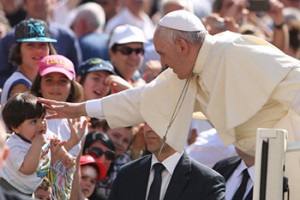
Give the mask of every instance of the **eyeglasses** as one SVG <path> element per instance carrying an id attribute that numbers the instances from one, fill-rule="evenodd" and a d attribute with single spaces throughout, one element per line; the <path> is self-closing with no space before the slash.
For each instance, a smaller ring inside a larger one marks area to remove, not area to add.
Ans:
<path id="1" fill-rule="evenodd" d="M 115 50 L 121 52 L 121 54 L 126 55 L 131 55 L 134 51 L 136 55 L 144 55 L 144 49 L 142 48 L 135 48 L 127 47 L 123 47 Z"/>
<path id="2" fill-rule="evenodd" d="M 87 150 L 89 151 L 87 153 L 95 158 L 99 158 L 100 157 L 104 154 L 106 159 L 109 160 L 113 161 L 115 159 L 115 155 L 114 151 L 108 150 L 104 152 L 101 148 L 97 147 L 93 147 Z"/>

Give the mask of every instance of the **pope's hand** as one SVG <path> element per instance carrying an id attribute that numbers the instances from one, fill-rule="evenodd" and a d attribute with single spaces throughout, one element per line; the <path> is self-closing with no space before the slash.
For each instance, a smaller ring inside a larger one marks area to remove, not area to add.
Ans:
<path id="1" fill-rule="evenodd" d="M 87 114 L 85 108 L 85 102 L 79 103 L 73 103 L 63 102 L 52 100 L 42 98 L 38 98 L 38 102 L 43 104 L 47 110 L 50 115 L 46 117 L 47 119 L 64 118 L 77 118 L 81 116 L 86 116 Z"/>

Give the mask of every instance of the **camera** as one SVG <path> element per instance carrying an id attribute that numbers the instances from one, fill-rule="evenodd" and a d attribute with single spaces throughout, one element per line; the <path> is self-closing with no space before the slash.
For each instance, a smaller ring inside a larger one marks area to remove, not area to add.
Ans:
<path id="1" fill-rule="evenodd" d="M 270 7 L 269 0 L 249 0 L 249 8 L 247 8 L 251 11 L 259 12 L 260 11 L 268 11 Z"/>

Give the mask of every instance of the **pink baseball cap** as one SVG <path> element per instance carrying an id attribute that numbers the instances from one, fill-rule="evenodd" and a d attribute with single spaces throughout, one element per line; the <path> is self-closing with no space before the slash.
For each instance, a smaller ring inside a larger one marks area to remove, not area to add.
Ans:
<path id="1" fill-rule="evenodd" d="M 67 58 L 61 55 L 48 55 L 41 60 L 38 71 L 41 76 L 42 76 L 46 75 L 50 73 L 57 72 L 64 74 L 69 80 L 73 80 L 75 77 L 76 76 L 74 66 L 72 62 Z"/>

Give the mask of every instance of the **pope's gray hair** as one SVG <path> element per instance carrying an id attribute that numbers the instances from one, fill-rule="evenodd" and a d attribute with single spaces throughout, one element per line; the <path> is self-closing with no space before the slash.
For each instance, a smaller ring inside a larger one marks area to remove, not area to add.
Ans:
<path id="1" fill-rule="evenodd" d="M 200 43 L 201 45 L 207 35 L 207 31 L 206 30 L 200 31 L 194 31 L 190 32 L 177 30 L 161 26 L 158 25 L 155 32 L 158 33 L 165 38 L 165 40 L 173 44 L 179 39 L 183 39 L 189 43 L 195 44 L 196 43 Z"/>

